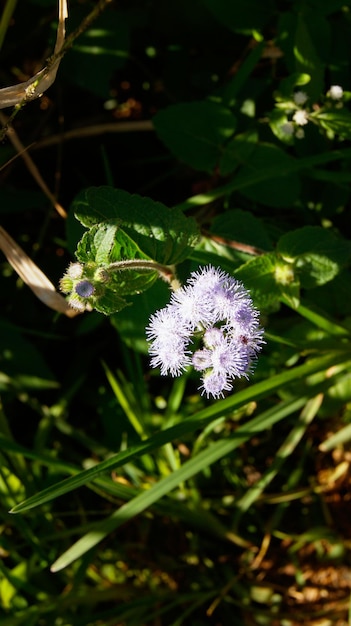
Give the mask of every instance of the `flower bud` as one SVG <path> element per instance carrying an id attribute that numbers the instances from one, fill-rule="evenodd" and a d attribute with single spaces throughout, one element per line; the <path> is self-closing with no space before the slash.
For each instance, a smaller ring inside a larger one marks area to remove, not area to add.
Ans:
<path id="1" fill-rule="evenodd" d="M 71 263 L 68 268 L 67 271 L 67 275 L 73 279 L 78 279 L 82 277 L 83 271 L 83 265 L 79 263 Z"/>

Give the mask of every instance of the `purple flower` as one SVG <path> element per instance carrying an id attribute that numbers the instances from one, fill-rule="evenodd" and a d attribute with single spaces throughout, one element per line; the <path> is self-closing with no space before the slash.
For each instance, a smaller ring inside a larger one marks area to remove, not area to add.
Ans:
<path id="1" fill-rule="evenodd" d="M 198 271 L 193 272 L 185 285 L 172 294 L 170 304 L 151 316 L 146 332 L 150 345 L 151 367 L 160 367 L 162 375 L 169 373 L 173 376 L 178 376 L 191 364 L 196 371 L 201 372 L 202 382 L 200 388 L 207 397 L 219 398 L 232 389 L 233 378 L 248 377 L 263 343 L 263 330 L 259 325 L 259 313 L 254 306 L 249 293 L 241 283 L 220 269 L 207 266 Z"/>
<path id="2" fill-rule="evenodd" d="M 92 296 L 95 290 L 94 285 L 89 281 L 87 280 L 83 280 L 81 281 L 75 285 L 75 291 L 80 297 L 84 298 L 88 298 Z"/>
<path id="3" fill-rule="evenodd" d="M 151 316 L 149 325 L 146 330 L 147 337 L 150 342 L 149 352 L 152 357 L 151 362 L 151 367 L 160 367 L 162 375 L 170 374 L 176 376 L 180 375 L 190 363 L 189 350 L 186 348 L 191 340 L 190 330 L 170 304 Z"/>
<path id="4" fill-rule="evenodd" d="M 193 332 L 199 325 L 204 326 L 212 324 L 215 320 L 213 309 L 210 298 L 204 297 L 204 293 L 192 286 L 188 285 L 180 288 L 172 294 L 170 306 L 188 326 Z"/>
<path id="5" fill-rule="evenodd" d="M 216 398 L 224 397 L 224 391 L 231 391 L 232 385 L 223 374 L 214 371 L 210 371 L 204 375 L 202 384 L 199 389 L 202 389 L 202 395 L 205 393 L 208 399 L 211 395 Z"/>

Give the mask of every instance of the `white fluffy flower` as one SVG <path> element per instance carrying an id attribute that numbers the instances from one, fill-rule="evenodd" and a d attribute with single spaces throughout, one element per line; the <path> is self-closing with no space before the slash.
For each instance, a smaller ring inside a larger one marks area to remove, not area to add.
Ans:
<path id="1" fill-rule="evenodd" d="M 337 85 L 333 85 L 330 87 L 329 94 L 330 98 L 331 98 L 334 100 L 340 100 L 343 96 L 343 89 L 341 86 Z"/>
<path id="2" fill-rule="evenodd" d="M 297 125 L 302 126 L 306 125 L 308 122 L 308 115 L 306 111 L 302 109 L 301 110 L 297 110 L 294 114 L 292 119 Z"/>
<path id="3" fill-rule="evenodd" d="M 294 126 L 292 122 L 287 122 L 281 125 L 281 131 L 285 136 L 289 137 L 293 135 L 294 133 Z"/>
<path id="4" fill-rule="evenodd" d="M 170 303 L 164 308 L 152 315 L 146 331 L 151 359 L 151 366 L 160 368 L 161 375 L 179 376 L 191 364 L 196 371 L 201 372 L 202 384 L 200 388 L 202 393 L 215 398 L 222 397 L 225 391 L 231 391 L 233 378 L 248 377 L 263 343 L 263 330 L 259 325 L 259 314 L 252 301 L 249 293 L 240 282 L 218 268 L 207 266 L 196 272 L 193 272 L 185 285 L 172 294 Z"/>
<path id="5" fill-rule="evenodd" d="M 308 98 L 307 94 L 305 92 L 301 91 L 298 91 L 293 94 L 293 99 L 295 103 L 296 104 L 300 106 L 305 104 Z"/>

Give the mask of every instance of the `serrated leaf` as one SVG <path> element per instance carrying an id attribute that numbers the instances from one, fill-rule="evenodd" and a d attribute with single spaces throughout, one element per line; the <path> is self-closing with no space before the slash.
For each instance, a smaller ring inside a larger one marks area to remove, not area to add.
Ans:
<path id="1" fill-rule="evenodd" d="M 116 221 L 110 219 L 110 221 L 95 225 L 86 232 L 78 244 L 76 254 L 78 260 L 85 263 L 90 262 L 94 262 L 98 265 L 110 264 L 121 259 L 148 258 L 144 255 L 139 255 L 139 249 L 132 239 L 122 231 L 117 228 Z"/>
<path id="2" fill-rule="evenodd" d="M 100 226 L 96 226 L 92 228 L 86 233 L 83 236 L 77 247 L 76 255 L 78 260 L 85 263 L 94 261 L 99 265 L 107 264 L 111 262 L 111 250 L 114 245 L 114 241 L 116 236 L 117 227 L 115 224 L 105 223 Z"/>
<path id="3" fill-rule="evenodd" d="M 231 111 L 222 105 L 211 101 L 196 101 L 198 102 L 183 103 L 170 106 L 158 112 L 153 118 L 153 122 L 157 135 L 172 153 L 179 159 L 195 169 L 212 172 L 218 163 L 225 143 L 234 133 L 236 126 L 236 120 Z"/>
<path id="4" fill-rule="evenodd" d="M 96 299 L 94 306 L 95 310 L 106 315 L 117 313 L 125 308 L 131 305 L 115 291 L 111 290 L 106 290 L 106 293 L 102 296 Z"/>
<path id="5" fill-rule="evenodd" d="M 78 260 L 86 264 L 84 277 L 88 281 L 90 277 L 97 281 L 96 272 L 99 277 L 99 270 L 108 267 L 108 278 L 98 280 L 100 284 L 90 303 L 97 311 L 109 315 L 120 311 L 130 304 L 124 298 L 124 296 L 143 292 L 151 286 L 158 279 L 158 272 L 151 269 L 144 270 L 136 269 L 112 269 L 112 265 L 117 259 L 139 259 L 143 257 L 134 243 L 123 231 L 117 231 L 117 226 L 109 222 L 91 227 L 79 243 L 76 254 Z"/>
<path id="6" fill-rule="evenodd" d="M 110 272 L 111 280 L 110 278 L 109 288 L 120 295 L 131 295 L 140 293 L 151 287 L 158 277 L 158 272 L 147 269 L 146 271 L 133 269 L 134 270 L 127 270 Z"/>
<path id="7" fill-rule="evenodd" d="M 78 195 L 74 201 L 73 208 L 77 219 L 85 226 L 89 227 L 107 222 L 118 226 L 118 238 L 124 233 L 125 238 L 120 240 L 121 245 L 120 254 L 124 244 L 128 247 L 128 255 L 133 244 L 138 251 L 139 258 L 148 258 L 164 264 L 175 264 L 184 260 L 198 241 L 198 231 L 196 223 L 192 218 L 188 218 L 179 209 L 170 209 L 159 202 L 110 187 L 93 187 L 85 190 Z M 117 257 L 118 253 L 114 247 L 113 252 Z"/>
<path id="8" fill-rule="evenodd" d="M 312 288 L 316 286 L 321 285 L 333 279 L 350 259 L 351 255 L 351 243 L 337 236 L 332 232 L 321 227 L 307 226 L 302 228 L 288 233 L 282 236 L 277 245 L 277 251 L 282 257 L 290 262 L 293 262 L 298 270 L 301 283 L 304 288 Z"/>

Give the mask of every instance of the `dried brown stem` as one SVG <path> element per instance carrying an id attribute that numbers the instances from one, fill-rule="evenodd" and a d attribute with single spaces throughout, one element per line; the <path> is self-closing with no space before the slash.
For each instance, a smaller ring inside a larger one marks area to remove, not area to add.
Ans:
<path id="1" fill-rule="evenodd" d="M 46 306 L 71 318 L 76 316 L 78 312 L 68 305 L 65 299 L 56 291 L 54 286 L 46 276 L 4 229 L 0 225 L 0 248 L 5 255 L 9 263 L 26 284 L 27 284 L 34 293 Z"/>

